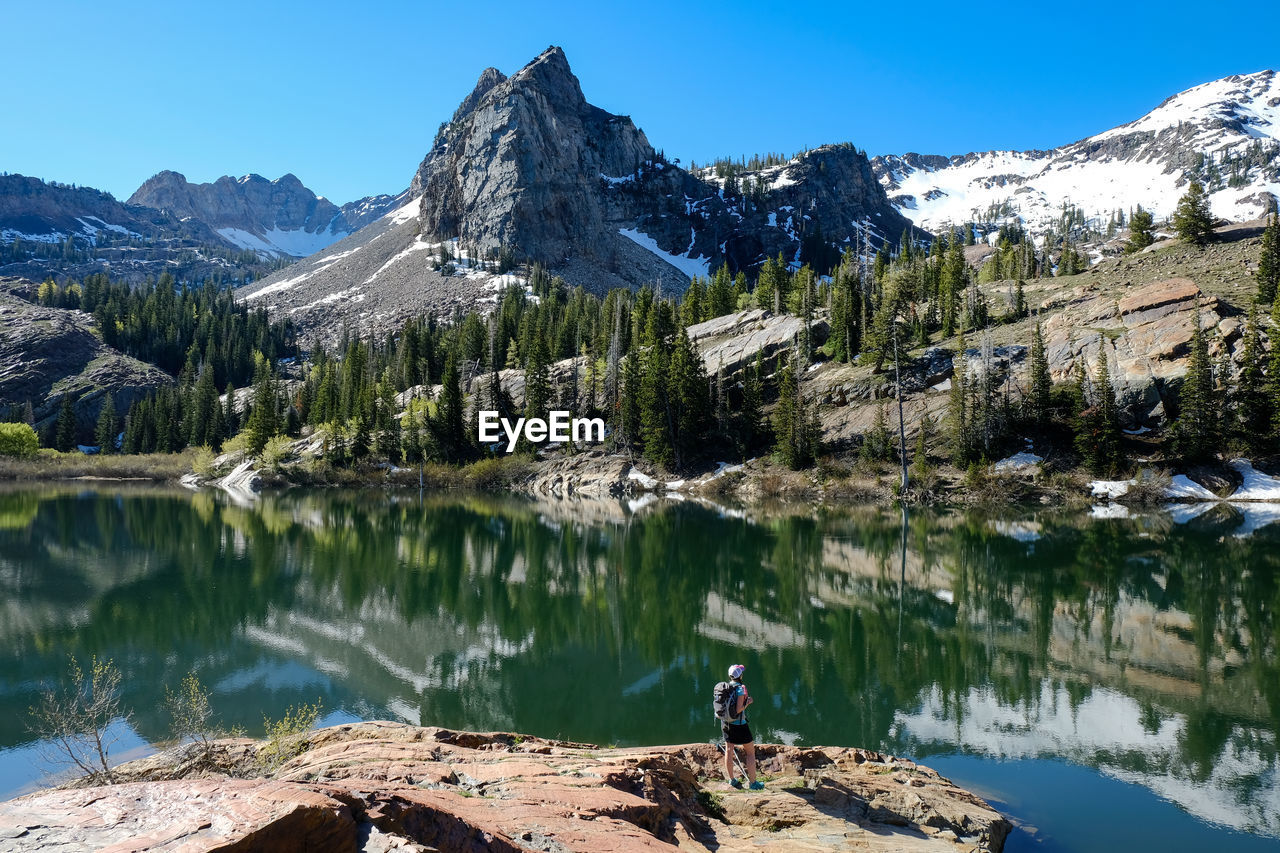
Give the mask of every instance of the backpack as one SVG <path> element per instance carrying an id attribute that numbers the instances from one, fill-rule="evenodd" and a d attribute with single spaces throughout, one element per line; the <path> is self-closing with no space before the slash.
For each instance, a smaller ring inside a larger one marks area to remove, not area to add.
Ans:
<path id="1" fill-rule="evenodd" d="M 731 703 L 737 687 L 736 683 L 725 681 L 715 684 L 713 695 L 713 712 L 715 717 L 722 722 L 727 723 L 736 722 L 737 718 L 732 712 Z"/>

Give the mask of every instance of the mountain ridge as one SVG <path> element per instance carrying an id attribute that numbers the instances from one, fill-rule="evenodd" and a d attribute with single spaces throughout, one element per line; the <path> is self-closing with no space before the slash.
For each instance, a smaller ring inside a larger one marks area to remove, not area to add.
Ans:
<path id="1" fill-rule="evenodd" d="M 310 190 L 291 172 L 271 181 L 253 172 L 239 178 L 223 176 L 210 183 L 191 183 L 180 172 L 164 170 L 145 181 L 131 196 L 127 203 L 155 208 L 184 219 L 195 219 L 206 224 L 230 244 L 274 257 L 303 257 L 319 251 L 391 210 L 404 195 L 367 197 L 340 207 Z"/>
<path id="2" fill-rule="evenodd" d="M 1140 204 L 1159 218 L 1168 217 L 1193 177 L 1206 185 L 1215 214 L 1234 222 L 1259 218 L 1280 197 L 1280 82 L 1272 69 L 1210 81 L 1169 96 L 1149 112 L 1132 121 L 1056 148 L 1045 150 L 993 150 L 950 156 L 913 153 L 877 156 L 871 161 L 877 177 L 896 207 L 919 227 L 936 231 L 974 221 L 993 226 L 1016 218 L 1037 235 L 1052 229 L 1064 203 L 1081 209 L 1096 231 L 1104 229 L 1115 210 L 1127 211 Z"/>

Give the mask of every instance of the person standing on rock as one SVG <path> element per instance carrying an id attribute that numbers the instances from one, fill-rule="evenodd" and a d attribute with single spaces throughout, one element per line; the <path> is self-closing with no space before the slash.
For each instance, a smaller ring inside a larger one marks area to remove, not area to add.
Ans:
<path id="1" fill-rule="evenodd" d="M 741 747 L 743 752 L 745 768 L 751 790 L 761 790 L 765 786 L 756 780 L 756 762 L 753 737 L 746 716 L 746 709 L 753 701 L 748 692 L 746 685 L 741 681 L 746 667 L 740 663 L 729 667 L 728 674 L 732 691 L 727 702 L 729 720 L 722 720 L 722 731 L 725 741 L 725 772 L 730 784 L 736 788 L 741 788 L 743 783 L 736 776 L 733 765 L 734 753 L 737 747 Z"/>

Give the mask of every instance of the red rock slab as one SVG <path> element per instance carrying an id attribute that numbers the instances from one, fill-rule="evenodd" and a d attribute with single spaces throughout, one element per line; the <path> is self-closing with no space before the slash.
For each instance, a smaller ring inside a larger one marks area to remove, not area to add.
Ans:
<path id="1" fill-rule="evenodd" d="M 1199 298 L 1201 291 L 1192 280 L 1184 278 L 1176 278 L 1153 283 L 1142 287 L 1120 300 L 1118 306 L 1120 313 L 1128 325 L 1150 321 L 1183 308 L 1182 304 Z"/>
<path id="2" fill-rule="evenodd" d="M 185 853 L 232 849 L 242 853 L 273 851 L 284 853 L 349 853 L 356 848 L 357 827 L 349 809 L 337 800 L 286 783 L 262 780 L 191 780 L 183 781 L 138 783 L 39 793 L 0 804 L 0 850 L 56 849 L 68 853 L 95 851 L 102 853 L 133 853 L 146 850 Z"/>
<path id="3" fill-rule="evenodd" d="M 625 821 L 584 811 L 578 806 L 538 800 L 500 799 L 461 796 L 448 791 L 413 789 L 404 789 L 380 797 L 377 805 L 366 813 L 366 818 L 382 831 L 413 839 L 436 848 L 461 853 L 480 853 L 485 850 L 506 853 L 545 848 L 548 842 L 554 842 L 553 849 L 589 853 L 650 853 L 675 850 L 674 846 Z"/>

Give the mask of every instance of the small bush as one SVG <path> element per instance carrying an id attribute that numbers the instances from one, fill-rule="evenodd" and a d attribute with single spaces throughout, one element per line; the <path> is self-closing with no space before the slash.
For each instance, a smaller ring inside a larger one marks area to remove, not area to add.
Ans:
<path id="1" fill-rule="evenodd" d="M 296 707 L 290 706 L 280 720 L 274 721 L 264 716 L 264 725 L 267 737 L 267 743 L 258 749 L 256 757 L 259 768 L 263 773 L 271 773 L 291 759 L 305 751 L 307 742 L 304 736 L 313 728 L 320 714 L 320 701 L 312 705 L 304 704 Z"/>
<path id="2" fill-rule="evenodd" d="M 192 472 L 204 479 L 212 475 L 214 466 L 215 456 L 212 450 L 207 444 L 195 450 L 192 460 Z"/>
<path id="3" fill-rule="evenodd" d="M 260 455 L 261 462 L 266 466 L 277 470 L 283 461 L 291 454 L 293 441 L 286 436 L 274 436 L 267 441 Z"/>
<path id="4" fill-rule="evenodd" d="M 171 718 L 171 735 L 175 741 L 188 743 L 191 747 L 188 751 L 190 757 L 207 760 L 212 753 L 212 740 L 217 736 L 210 724 L 212 715 L 209 692 L 201 683 L 195 673 L 191 672 L 185 677 L 176 691 L 165 688 L 165 705 Z"/>
<path id="5" fill-rule="evenodd" d="M 41 739 L 51 742 L 49 759 L 54 763 L 72 766 L 91 781 L 114 782 L 109 760 L 109 750 L 115 739 L 109 728 L 117 719 L 128 723 L 130 715 L 124 710 L 121 700 L 121 672 L 111 660 L 101 660 L 92 656 L 87 674 L 74 658 L 70 658 L 66 677 L 60 686 L 43 691 L 38 704 L 30 708 L 32 732 Z"/>
<path id="6" fill-rule="evenodd" d="M 39 448 L 39 440 L 33 428 L 25 423 L 0 423 L 0 456 L 19 458 L 31 458 L 37 455 Z"/>
<path id="7" fill-rule="evenodd" d="M 242 453 L 247 452 L 250 447 L 250 437 L 248 431 L 242 431 L 234 436 L 225 440 L 222 445 L 221 450 L 222 454 L 237 453 Z"/>

